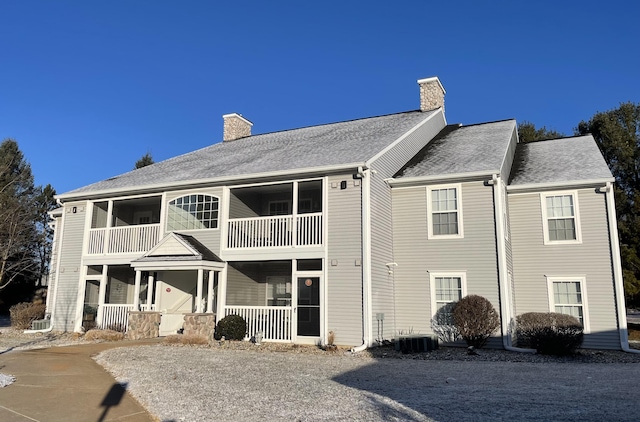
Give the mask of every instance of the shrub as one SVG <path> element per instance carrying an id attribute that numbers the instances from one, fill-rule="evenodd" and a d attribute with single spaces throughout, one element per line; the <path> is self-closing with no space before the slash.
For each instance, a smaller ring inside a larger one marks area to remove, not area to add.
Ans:
<path id="1" fill-rule="evenodd" d="M 240 316 L 236 315 L 228 315 L 219 321 L 215 328 L 214 335 L 215 340 L 220 340 L 223 336 L 227 340 L 243 340 L 247 331 L 245 319 Z"/>
<path id="2" fill-rule="evenodd" d="M 583 340 L 583 328 L 578 319 L 572 316 L 558 313 L 537 313 L 533 312 L 516 316 L 518 345 L 522 347 L 534 348 L 539 354 L 558 355 L 563 355 L 574 354 L 581 345 Z"/>
<path id="3" fill-rule="evenodd" d="M 457 302 L 452 302 L 444 305 L 437 311 L 431 321 L 432 332 L 435 334 L 442 343 L 451 343 L 460 340 L 460 334 L 453 322 L 452 310 Z"/>
<path id="4" fill-rule="evenodd" d="M 10 308 L 10 314 L 11 324 L 14 328 L 21 329 L 27 329 L 31 328 L 31 323 L 36 320 L 44 318 L 46 308 L 46 304 L 40 304 L 25 302 L 23 303 L 18 303 Z"/>
<path id="5" fill-rule="evenodd" d="M 500 324 L 500 319 L 491 302 L 482 296 L 474 295 L 470 295 L 461 299 L 453 308 L 453 321 L 460 335 L 468 345 L 476 348 L 480 348 L 484 346 L 489 338 L 498 328 Z"/>
<path id="6" fill-rule="evenodd" d="M 124 339 L 124 334 L 121 332 L 105 329 L 92 329 L 87 331 L 85 335 L 85 340 L 93 340 L 114 341 L 119 341 Z"/>

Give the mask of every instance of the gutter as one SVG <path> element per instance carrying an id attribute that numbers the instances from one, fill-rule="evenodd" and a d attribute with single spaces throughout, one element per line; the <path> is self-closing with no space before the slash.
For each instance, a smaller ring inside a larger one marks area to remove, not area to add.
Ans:
<path id="1" fill-rule="evenodd" d="M 494 211 L 496 226 L 496 238 L 498 261 L 498 274 L 500 290 L 500 309 L 503 346 L 505 350 L 524 353 L 536 353 L 536 349 L 519 348 L 512 345 L 511 340 L 511 335 L 509 332 L 509 326 L 511 318 L 509 303 L 511 299 L 507 285 L 508 280 L 505 276 L 507 272 L 505 242 L 503 207 L 502 207 L 504 199 L 501 187 L 501 179 L 499 174 L 494 174 L 491 179 L 487 183 L 493 186 L 494 200 Z"/>
<path id="2" fill-rule="evenodd" d="M 618 313 L 618 328 L 621 348 L 624 352 L 640 354 L 640 350 L 633 349 L 629 348 L 626 313 L 626 306 L 624 296 L 624 291 L 623 278 L 621 264 L 619 240 L 615 204 L 614 190 L 611 182 L 607 182 L 605 187 L 599 189 L 600 192 L 604 192 L 606 196 L 606 205 L 608 217 L 614 279 L 614 285 L 616 300 L 616 306 Z"/>
<path id="3" fill-rule="evenodd" d="M 603 179 L 599 179 L 579 180 L 559 182 L 533 183 L 518 185 L 507 185 L 507 192 L 520 192 L 533 191 L 557 189 L 567 189 L 575 187 L 582 187 L 599 186 L 603 183 L 615 182 L 615 178 L 607 178 Z"/>

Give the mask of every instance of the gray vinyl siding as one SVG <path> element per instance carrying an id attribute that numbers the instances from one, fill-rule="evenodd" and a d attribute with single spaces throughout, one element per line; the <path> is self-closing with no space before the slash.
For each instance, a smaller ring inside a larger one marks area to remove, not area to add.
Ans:
<path id="1" fill-rule="evenodd" d="M 259 274 L 246 271 L 241 272 L 229 264 L 227 272 L 227 283 L 226 304 L 229 306 L 265 306 L 266 302 L 266 289 L 265 284 L 254 281 Z"/>
<path id="2" fill-rule="evenodd" d="M 590 334 L 585 335 L 584 347 L 593 348 L 609 348 L 618 349 L 620 345 L 616 315 L 608 226 L 604 194 L 596 193 L 594 188 L 578 190 L 578 202 L 582 239 L 582 244 L 544 245 L 542 216 L 540 195 L 536 193 L 528 194 L 512 194 L 509 198 L 512 232 L 515 294 L 518 314 L 529 312 L 549 312 L 548 286 L 546 276 L 573 276 L 585 278 Z"/>
<path id="3" fill-rule="evenodd" d="M 492 187 L 484 185 L 482 181 L 462 183 L 463 238 L 451 239 L 428 239 L 427 216 L 427 187 L 403 188 L 392 189 L 393 205 L 394 259 L 398 266 L 394 268 L 396 307 L 396 329 L 418 333 L 432 333 L 430 321 L 432 316 L 430 281 L 430 273 L 449 272 L 466 272 L 467 293 L 480 295 L 490 300 L 496 310 L 500 310 L 498 285 L 497 258 Z M 489 345 L 498 346 L 499 338 L 492 339 Z"/>
<path id="4" fill-rule="evenodd" d="M 53 331 L 73 331 L 76 316 L 79 280 L 82 273 L 81 261 L 87 204 L 83 202 L 73 202 L 64 205 L 63 230 L 59 252 L 60 262 L 60 270 L 57 276 L 57 285 L 56 300 L 53 318 Z M 77 213 L 71 212 L 75 206 Z"/>
<path id="5" fill-rule="evenodd" d="M 384 179 L 391 177 L 416 154 L 432 139 L 436 136 L 445 125 L 444 115 L 439 113 L 406 137 L 372 163 L 371 167 L 376 173 L 371 176 L 370 194 L 371 200 L 370 206 L 371 220 L 371 272 L 372 294 L 372 331 L 374 340 L 387 340 L 395 338 L 395 319 L 393 274 L 389 274 L 389 269 L 385 264 L 394 262 L 393 251 L 392 206 L 391 191 Z M 380 313 L 384 314 L 384 322 L 380 324 L 376 315 Z"/>
<path id="6" fill-rule="evenodd" d="M 325 272 L 327 279 L 327 331 L 331 330 L 335 332 L 336 337 L 335 342 L 341 345 L 360 345 L 363 339 L 362 326 L 362 276 L 361 185 L 359 180 L 353 180 L 351 174 L 329 177 L 327 212 L 328 238 L 328 259 Z M 340 189 L 340 181 L 347 181 L 347 189 Z"/>

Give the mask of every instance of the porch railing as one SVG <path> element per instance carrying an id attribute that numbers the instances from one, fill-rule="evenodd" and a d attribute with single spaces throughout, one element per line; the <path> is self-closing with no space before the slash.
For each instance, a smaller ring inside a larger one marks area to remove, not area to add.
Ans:
<path id="1" fill-rule="evenodd" d="M 263 340 L 268 341 L 290 342 L 292 339 L 291 335 L 292 329 L 292 307 L 262 306 L 225 306 L 225 316 L 234 314 L 243 317 L 247 323 L 247 335 L 249 339 L 261 331 Z"/>
<path id="2" fill-rule="evenodd" d="M 283 247 L 308 246 L 322 246 L 322 213 L 298 214 L 294 220 L 293 215 L 258 217 L 231 219 L 228 223 L 228 236 L 227 247 L 231 249 L 252 248 Z"/>
<path id="3" fill-rule="evenodd" d="M 147 252 L 159 241 L 160 229 L 160 224 L 147 224 L 141 225 L 126 226 L 109 228 L 90 229 L 87 254 L 91 255 L 108 253 L 109 254 Z"/>
<path id="4" fill-rule="evenodd" d="M 100 318 L 102 319 L 98 321 L 98 327 L 107 328 L 126 330 L 128 325 L 128 312 L 134 309 L 133 304 L 104 304 L 104 305 L 99 306 Z"/>

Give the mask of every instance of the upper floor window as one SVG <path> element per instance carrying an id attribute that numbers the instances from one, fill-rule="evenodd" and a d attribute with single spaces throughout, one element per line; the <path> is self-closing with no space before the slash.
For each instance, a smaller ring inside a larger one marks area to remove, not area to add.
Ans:
<path id="1" fill-rule="evenodd" d="M 544 234 L 544 244 L 563 243 L 581 243 L 581 237 L 578 213 L 577 192 L 559 192 L 561 193 L 541 194 L 541 203 L 543 216 Z"/>
<path id="2" fill-rule="evenodd" d="M 219 199 L 213 196 L 200 194 L 188 195 L 170 201 L 168 205 L 167 220 L 167 231 L 208 229 L 214 229 L 218 227 Z"/>
<path id="3" fill-rule="evenodd" d="M 462 216 L 461 191 L 461 185 L 457 185 L 439 186 L 427 188 L 428 218 L 428 238 L 456 238 L 463 237 Z"/>
<path id="4" fill-rule="evenodd" d="M 588 330 L 588 321 L 586 309 L 586 302 L 585 281 L 584 277 L 548 277 L 549 301 L 550 311 L 574 316 L 583 326 L 586 333 Z"/>

